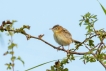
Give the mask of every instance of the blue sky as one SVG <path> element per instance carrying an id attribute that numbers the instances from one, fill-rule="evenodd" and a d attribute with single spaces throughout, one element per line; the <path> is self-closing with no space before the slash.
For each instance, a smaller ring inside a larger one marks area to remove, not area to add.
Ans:
<path id="1" fill-rule="evenodd" d="M 66 28 L 71 32 L 73 39 L 78 39 L 76 40 L 82 41 L 85 39 L 85 35 L 86 31 L 84 26 L 82 27 L 79 26 L 79 20 L 81 19 L 81 15 L 83 15 L 88 12 L 93 13 L 91 14 L 96 14 L 98 18 L 98 20 L 95 24 L 95 27 L 96 29 L 105 28 L 106 24 L 106 17 L 101 8 L 97 0 L 0 0 L 0 22 L 2 22 L 4 20 L 15 20 L 19 21 L 13 26 L 16 28 L 18 28 L 25 24 L 31 26 L 31 28 L 30 30 L 26 30 L 27 32 L 28 33 L 34 36 L 39 36 L 37 35 L 42 34 L 46 35 L 43 38 L 43 39 L 56 46 L 60 46 L 54 41 L 53 36 L 53 34 L 51 30 L 48 29 L 57 24 L 59 24 L 65 28 Z M 54 49 L 46 44 L 40 41 L 35 39 L 31 39 L 27 41 L 25 36 L 20 34 L 15 34 L 13 38 L 14 42 L 18 44 L 18 48 L 14 48 L 16 57 L 17 56 L 21 56 L 22 58 L 25 62 L 25 66 L 24 67 L 20 61 L 15 61 L 15 71 L 23 71 L 29 68 L 37 65 L 48 61 L 61 59 L 65 57 L 66 57 L 66 53 L 62 52 L 63 51 L 58 51 Z M 89 63 L 85 65 L 84 65 L 82 61 L 77 58 L 77 59 L 64 67 L 69 67 L 69 71 L 92 71 L 103 71 L 105 70 L 102 65 L 98 62 L 94 63 Z M 3 64 L 10 62 L 10 55 L 4 56 L 3 55 L 4 52 L 7 51 L 9 37 L 6 36 L 5 33 L 2 33 L 2 37 L 4 42 L 0 46 L 0 71 L 7 71 L 6 68 L 7 67 Z M 49 69 L 51 65 L 55 64 L 54 63 L 50 63 L 30 71 L 46 71 L 46 69 Z M 106 0 L 100 0 L 104 7 L 106 7 Z M 81 47 L 80 52 L 86 51 L 85 47 Z M 74 47 L 74 44 L 71 44 L 69 48 Z M 66 49 L 69 47 L 65 47 Z M 94 41 L 97 42 L 97 40 Z"/>

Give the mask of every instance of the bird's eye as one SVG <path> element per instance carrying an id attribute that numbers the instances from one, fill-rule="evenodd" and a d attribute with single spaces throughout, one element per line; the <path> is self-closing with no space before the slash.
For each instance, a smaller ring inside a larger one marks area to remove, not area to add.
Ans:
<path id="1" fill-rule="evenodd" d="M 57 30 L 58 30 L 58 27 L 54 28 Z"/>

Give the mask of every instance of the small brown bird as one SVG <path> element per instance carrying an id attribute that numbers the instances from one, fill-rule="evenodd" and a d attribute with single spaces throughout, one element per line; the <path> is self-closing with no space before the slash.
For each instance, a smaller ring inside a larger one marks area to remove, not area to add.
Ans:
<path id="1" fill-rule="evenodd" d="M 59 25 L 54 25 L 56 26 L 53 26 L 52 30 L 54 34 L 55 35 L 53 35 L 56 42 L 63 47 L 64 46 L 68 46 L 68 51 L 69 49 L 69 45 L 74 42 L 77 43 L 82 43 L 73 39 L 72 40 L 72 36 L 68 30 Z"/>

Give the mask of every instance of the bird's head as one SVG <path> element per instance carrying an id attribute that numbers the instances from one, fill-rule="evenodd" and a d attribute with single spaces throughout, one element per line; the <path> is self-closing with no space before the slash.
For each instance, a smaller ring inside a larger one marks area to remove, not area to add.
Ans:
<path id="1" fill-rule="evenodd" d="M 54 33 L 58 33 L 58 32 L 62 31 L 63 27 L 59 25 L 55 25 L 55 26 L 52 27 L 54 28 L 51 28 Z"/>

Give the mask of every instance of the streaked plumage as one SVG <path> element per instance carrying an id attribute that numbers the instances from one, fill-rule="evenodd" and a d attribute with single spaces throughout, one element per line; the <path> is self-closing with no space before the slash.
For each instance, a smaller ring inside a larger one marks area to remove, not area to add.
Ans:
<path id="1" fill-rule="evenodd" d="M 52 30 L 54 34 L 55 35 L 53 35 L 55 40 L 59 45 L 64 46 L 68 46 L 73 42 L 79 42 L 80 44 L 80 42 L 72 39 L 72 36 L 70 32 L 66 29 L 59 25 L 54 25 L 56 26 L 53 26 Z"/>

